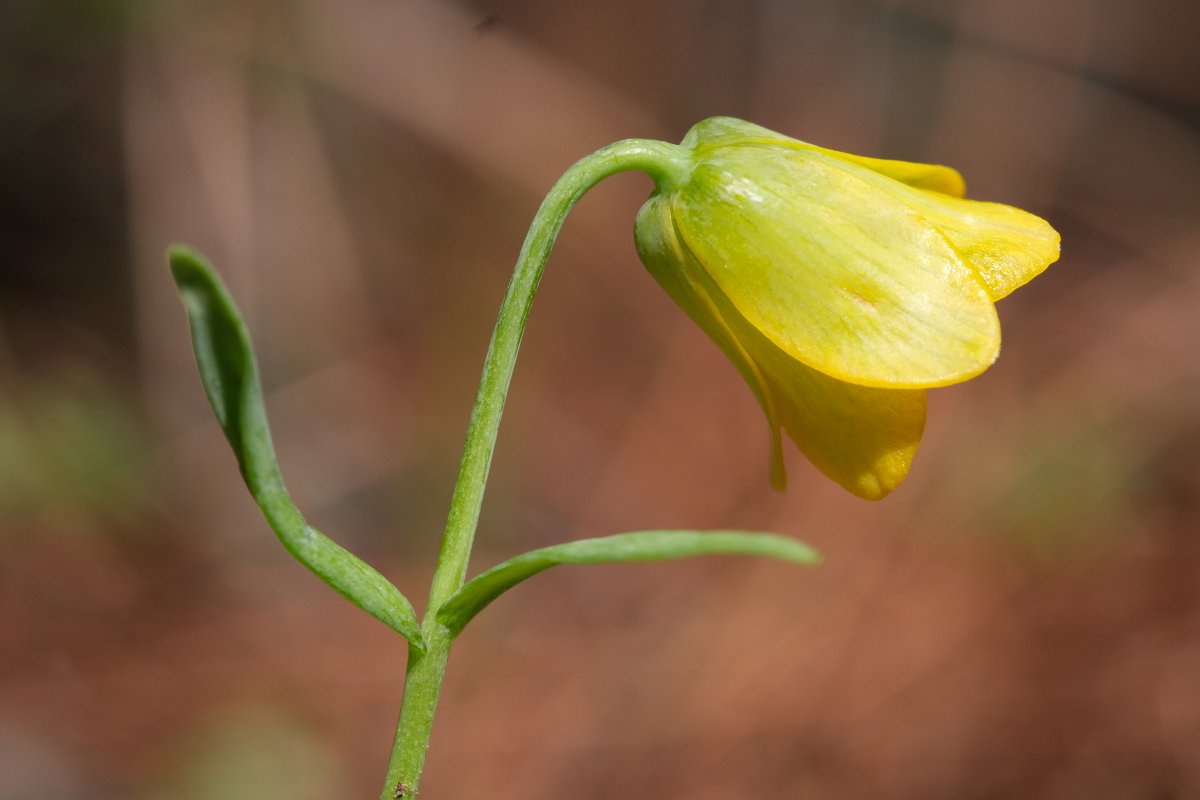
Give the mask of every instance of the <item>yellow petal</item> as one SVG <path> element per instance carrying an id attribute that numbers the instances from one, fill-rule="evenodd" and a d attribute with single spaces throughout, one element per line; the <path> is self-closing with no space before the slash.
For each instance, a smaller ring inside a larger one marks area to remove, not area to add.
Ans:
<path id="1" fill-rule="evenodd" d="M 1007 205 L 948 197 L 906 190 L 907 202 L 940 231 L 981 278 L 993 300 L 999 300 L 1035 277 L 1058 259 L 1060 252 L 1060 236 L 1046 221 L 1035 215 Z"/>
<path id="2" fill-rule="evenodd" d="M 765 395 L 773 428 L 781 425 L 800 450 L 823 473 L 855 495 L 870 500 L 882 499 L 899 485 L 907 475 L 921 439 L 926 421 L 926 402 L 924 389 L 891 389 L 860 386 L 837 380 L 805 365 L 776 346 L 737 311 L 690 253 L 685 251 L 683 263 L 697 293 L 705 298 L 714 316 L 765 385 Z"/>
<path id="3" fill-rule="evenodd" d="M 732 363 L 754 394 L 767 417 L 771 441 L 770 474 L 772 486 L 781 491 L 786 487 L 786 473 L 783 460 L 779 419 L 764 376 L 729 330 L 702 289 L 695 284 L 686 265 L 688 256 L 680 245 L 671 215 L 669 199 L 657 194 L 649 200 L 639 212 L 635 226 L 635 240 L 640 257 L 650 273 L 668 294 L 709 337 Z"/>
<path id="4" fill-rule="evenodd" d="M 734 144 L 748 144 L 812 150 L 832 157 L 851 162 L 913 187 L 960 197 L 965 194 L 965 183 L 959 171 L 947 166 L 867 157 L 819 147 L 735 118 L 715 117 L 702 121 L 693 127 L 682 142 L 683 146 L 702 150 Z"/>
<path id="5" fill-rule="evenodd" d="M 635 235 L 640 256 L 655 279 L 723 351 L 750 386 L 768 418 L 772 437 L 771 481 L 778 490 L 787 482 L 780 450 L 780 426 L 785 429 L 798 447 L 821 471 L 853 493 L 867 499 L 881 499 L 904 480 L 918 445 L 925 423 L 925 391 L 868 388 L 844 383 L 811 369 L 779 349 L 744 319 L 704 274 L 703 268 L 680 242 L 670 214 L 670 205 L 661 197 L 652 198 L 639 214 Z"/>
<path id="6" fill-rule="evenodd" d="M 810 148 L 744 147 L 714 149 L 699 157 L 688 183 L 674 191 L 672 209 L 682 240 L 720 291 L 755 329 L 792 357 L 833 378 L 865 386 L 919 388 L 950 384 L 979 374 L 993 362 L 999 351 L 999 324 L 990 297 L 978 277 L 941 234 L 918 213 L 862 174 L 875 174 Z"/>
<path id="7" fill-rule="evenodd" d="M 734 118 L 718 117 L 702 121 L 692 128 L 682 144 L 701 150 L 734 145 L 769 146 L 816 151 L 922 191 L 907 194 L 904 201 L 917 208 L 943 232 L 985 284 L 992 299 L 997 301 L 1037 275 L 1059 258 L 1059 235 L 1046 221 L 1032 214 L 1007 205 L 966 200 L 956 204 L 952 198 L 963 198 L 966 184 L 959 172 L 947 166 L 867 157 L 819 147 Z M 892 185 L 884 190 L 896 191 Z"/>
<path id="8" fill-rule="evenodd" d="M 925 391 L 862 387 L 836 380 L 805 366 L 774 346 L 764 338 L 747 340 L 747 347 L 767 377 L 783 427 L 797 446 L 819 470 L 857 496 L 873 500 L 881 499 L 899 485 L 907 474 L 923 433 L 926 415 Z"/>
<path id="9" fill-rule="evenodd" d="M 809 145 L 814 149 L 834 157 L 860 165 L 887 177 L 915 188 L 939 193 L 955 197 L 962 197 L 965 193 L 965 181 L 957 170 L 947 166 L 867 157 L 831 150 Z"/>

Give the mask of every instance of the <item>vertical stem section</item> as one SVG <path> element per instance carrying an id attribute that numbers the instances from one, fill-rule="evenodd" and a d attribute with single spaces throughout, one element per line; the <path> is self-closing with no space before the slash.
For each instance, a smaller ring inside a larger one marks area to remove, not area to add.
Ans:
<path id="1" fill-rule="evenodd" d="M 427 647 L 423 654 L 410 648 L 404 696 L 393 750 L 380 800 L 416 798 L 452 637 L 436 620 L 437 611 L 464 583 L 502 413 L 528 315 L 547 259 L 567 214 L 587 190 L 609 175 L 630 170 L 646 171 L 661 191 L 677 185 L 686 179 L 690 162 L 685 149 L 661 141 L 630 139 L 614 143 L 576 162 L 556 183 L 539 208 L 524 243 L 497 318 L 469 425 L 463 455 L 422 627 Z"/>

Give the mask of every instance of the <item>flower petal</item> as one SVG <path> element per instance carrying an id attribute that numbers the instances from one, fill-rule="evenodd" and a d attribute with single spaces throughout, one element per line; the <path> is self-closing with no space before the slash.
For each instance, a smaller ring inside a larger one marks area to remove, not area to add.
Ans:
<path id="1" fill-rule="evenodd" d="M 867 500 L 881 500 L 906 478 L 922 436 L 926 420 L 926 401 L 924 389 L 893 389 L 859 386 L 832 378 L 798 361 L 771 342 L 737 311 L 690 253 L 685 253 L 684 265 L 701 293 L 710 301 L 713 312 L 765 382 L 766 395 L 777 420 L 800 450 L 820 471 L 852 493 Z"/>
<path id="2" fill-rule="evenodd" d="M 965 193 L 965 182 L 961 174 L 956 170 L 947 166 L 860 156 L 822 148 L 810 146 L 815 150 L 834 157 L 860 165 L 889 178 L 918 189 L 935 192 L 954 197 L 962 197 Z"/>
<path id="3" fill-rule="evenodd" d="M 886 389 L 850 384 L 816 371 L 778 348 L 750 324 L 725 297 L 713 295 L 714 307 L 767 381 L 768 394 L 787 434 L 815 467 L 852 493 L 867 500 L 881 500 L 905 479 L 925 428 L 925 389 Z"/>
<path id="4" fill-rule="evenodd" d="M 965 183 L 959 171 L 947 166 L 867 157 L 819 147 L 778 133 L 769 129 L 731 117 L 714 117 L 700 122 L 689 131 L 682 142 L 683 146 L 702 150 L 734 144 L 764 145 L 813 150 L 844 161 L 851 162 L 913 187 L 960 197 L 965 194 Z"/>
<path id="5" fill-rule="evenodd" d="M 1059 235 L 1046 221 L 1032 214 L 1007 205 L 969 200 L 954 201 L 965 194 L 965 183 L 959 172 L 947 166 L 866 157 L 815 146 L 735 118 L 717 117 L 700 122 L 689 131 L 682 144 L 705 151 L 730 145 L 771 146 L 814 151 L 857 166 L 921 191 L 906 193 L 905 202 L 916 208 L 945 235 L 984 282 L 992 299 L 998 300 L 1035 277 L 1059 257 Z M 888 191 L 896 191 L 895 187 L 884 187 Z"/>
<path id="6" fill-rule="evenodd" d="M 1040 217 L 1020 209 L 1002 204 L 949 197 L 905 189 L 906 202 L 916 209 L 944 235 L 983 281 L 992 300 L 999 300 L 1034 278 L 1060 257 L 1060 237 L 1056 230 Z"/>
<path id="7" fill-rule="evenodd" d="M 679 240 L 670 213 L 670 204 L 662 197 L 651 198 L 638 215 L 636 237 L 639 253 L 653 277 L 724 352 L 751 388 L 767 416 L 772 435 L 771 472 L 772 484 L 781 491 L 787 482 L 780 447 L 781 425 L 800 449 L 822 472 L 856 495 L 868 499 L 881 499 L 905 478 L 923 431 L 925 420 L 925 391 L 869 388 L 840 382 L 802 364 L 774 345 L 737 312 Z"/>
<path id="8" fill-rule="evenodd" d="M 925 389 L 884 389 L 858 386 L 833 379 L 796 361 L 755 332 L 745 345 L 767 377 L 783 427 L 797 446 L 819 470 L 857 496 L 873 500 L 881 499 L 898 486 L 907 474 L 923 433 L 926 416 Z"/>
<path id="9" fill-rule="evenodd" d="M 698 159 L 688 183 L 674 192 L 672 210 L 684 245 L 692 252 L 719 289 L 750 324 L 790 356 L 831 377 L 864 386 L 918 388 L 950 384 L 979 374 L 996 359 L 1000 341 L 999 323 L 990 298 L 979 278 L 935 228 L 901 199 L 863 176 L 864 170 L 809 148 L 748 147 L 714 149 Z"/>
<path id="10" fill-rule="evenodd" d="M 780 423 L 765 378 L 725 324 L 702 289 L 695 284 L 685 264 L 690 257 L 680 245 L 671 215 L 670 202 L 665 196 L 655 195 L 639 211 L 635 226 L 635 241 L 639 255 L 650 273 L 668 294 L 708 336 L 734 365 L 754 394 L 767 418 L 771 439 L 770 476 L 772 485 L 781 492 L 786 486 L 786 474 L 782 453 Z"/>

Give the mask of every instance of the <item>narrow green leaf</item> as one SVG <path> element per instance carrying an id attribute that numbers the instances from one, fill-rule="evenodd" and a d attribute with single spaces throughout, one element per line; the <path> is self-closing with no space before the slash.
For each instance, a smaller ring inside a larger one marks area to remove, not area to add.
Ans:
<path id="1" fill-rule="evenodd" d="M 475 615 L 499 596 L 519 583 L 551 567 L 562 564 L 593 564 L 669 560 L 708 555 L 748 555 L 770 557 L 802 564 L 815 564 L 821 560 L 817 551 L 801 542 L 775 534 L 732 531 L 703 532 L 661 530 L 627 533 L 576 541 L 531 551 L 497 565 L 468 582 L 438 610 L 437 619 L 456 636 Z"/>
<path id="2" fill-rule="evenodd" d="M 404 636 L 414 647 L 425 649 L 415 611 L 404 595 L 373 568 L 307 524 L 287 493 L 276 459 L 262 397 L 260 381 L 247 328 L 237 308 L 217 274 L 203 256 L 184 246 L 175 246 L 168 252 L 171 269 L 189 318 L 194 349 L 202 381 L 215 414 L 235 454 L 246 485 L 282 544 L 296 559 L 351 602 Z"/>

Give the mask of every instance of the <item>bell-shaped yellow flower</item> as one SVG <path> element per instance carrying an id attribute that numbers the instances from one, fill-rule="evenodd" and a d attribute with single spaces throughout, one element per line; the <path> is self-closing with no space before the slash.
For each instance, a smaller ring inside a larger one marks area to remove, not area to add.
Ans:
<path id="1" fill-rule="evenodd" d="M 820 470 L 858 496 L 874 500 L 889 494 L 907 474 L 925 425 L 925 389 L 964 381 L 984 371 L 998 356 L 1001 330 L 993 303 L 1037 275 L 1059 257 L 1059 235 L 1043 219 L 1009 206 L 965 199 L 962 176 L 948 167 L 860 157 L 819 148 L 736 119 L 715 117 L 693 127 L 680 145 L 690 157 L 685 173 L 662 183 L 638 214 L 635 235 L 639 255 L 655 279 L 725 353 L 757 396 L 772 430 L 772 483 L 781 490 L 786 482 L 780 443 L 782 429 Z"/>

